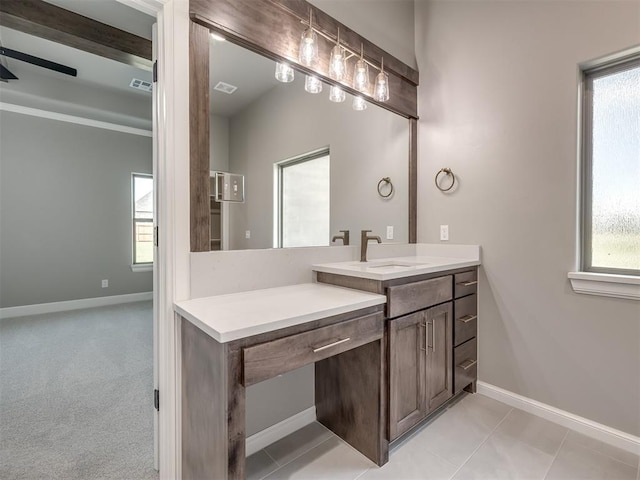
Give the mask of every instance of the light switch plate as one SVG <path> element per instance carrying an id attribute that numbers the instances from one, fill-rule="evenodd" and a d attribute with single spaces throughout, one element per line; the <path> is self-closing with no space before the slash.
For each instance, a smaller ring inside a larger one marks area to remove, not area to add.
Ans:
<path id="1" fill-rule="evenodd" d="M 101 283 L 102 288 L 108 288 L 108 279 L 103 279 Z"/>
<path id="2" fill-rule="evenodd" d="M 394 227 L 392 226 L 387 226 L 386 235 L 386 239 L 388 240 L 392 240 L 394 237 Z"/>
<path id="3" fill-rule="evenodd" d="M 245 233 L 245 239 L 250 239 L 251 235 L 250 230 L 246 230 Z"/>
<path id="4" fill-rule="evenodd" d="M 448 225 L 440 225 L 440 240 L 443 241 L 448 241 L 449 239 L 449 229 Z"/>

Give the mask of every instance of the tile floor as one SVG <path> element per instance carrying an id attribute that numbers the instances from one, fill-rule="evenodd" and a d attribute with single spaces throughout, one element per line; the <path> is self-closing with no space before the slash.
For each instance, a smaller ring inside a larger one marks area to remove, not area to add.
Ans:
<path id="1" fill-rule="evenodd" d="M 363 480 L 382 479 L 404 480 L 417 479 L 523 479 L 574 480 L 583 479 L 606 480 L 640 480 L 639 457 L 481 395 L 465 395 L 427 425 L 393 448 L 388 463 L 380 469 L 347 444 L 316 422 L 265 448 L 247 459 L 247 479 L 299 479 Z"/>

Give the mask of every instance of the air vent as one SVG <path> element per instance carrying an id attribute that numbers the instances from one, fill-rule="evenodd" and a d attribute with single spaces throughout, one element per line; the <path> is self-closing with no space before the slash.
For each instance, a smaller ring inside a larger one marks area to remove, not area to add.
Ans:
<path id="1" fill-rule="evenodd" d="M 237 89 L 237 87 L 220 81 L 215 85 L 214 90 L 216 90 L 227 94 L 231 94 L 235 92 Z"/>
<path id="2" fill-rule="evenodd" d="M 152 83 L 150 82 L 134 78 L 133 78 L 130 84 L 130 87 L 147 92 L 151 92 L 152 90 Z"/>

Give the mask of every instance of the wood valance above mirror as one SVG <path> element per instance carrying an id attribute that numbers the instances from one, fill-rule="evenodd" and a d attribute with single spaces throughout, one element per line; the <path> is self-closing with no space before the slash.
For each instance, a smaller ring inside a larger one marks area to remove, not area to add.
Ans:
<path id="1" fill-rule="evenodd" d="M 231 41 L 255 52 L 277 61 L 285 61 L 301 72 L 317 75 L 326 83 L 340 85 L 342 89 L 351 94 L 360 94 L 348 85 L 335 82 L 328 76 L 328 64 L 331 50 L 336 44 L 319 35 L 319 59 L 314 67 L 307 67 L 298 63 L 298 46 L 309 17 L 309 11 L 313 12 L 313 27 L 332 37 L 336 37 L 339 27 L 341 44 L 347 44 L 353 51 L 363 46 L 364 57 L 378 66 L 384 57 L 384 67 L 389 76 L 391 96 L 388 102 L 381 103 L 366 95 L 367 101 L 409 119 L 409 206 L 409 243 L 415 243 L 417 234 L 416 216 L 417 190 L 417 96 L 418 72 L 304 0 L 190 0 L 191 27 L 190 32 L 190 145 L 191 252 L 210 251 L 209 154 L 209 132 L 210 128 L 209 101 L 209 32 L 218 32 Z"/>

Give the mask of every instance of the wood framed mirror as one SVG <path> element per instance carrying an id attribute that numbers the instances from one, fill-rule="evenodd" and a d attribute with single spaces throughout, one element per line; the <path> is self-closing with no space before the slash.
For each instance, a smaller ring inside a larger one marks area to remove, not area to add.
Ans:
<path id="1" fill-rule="evenodd" d="M 211 231 L 210 174 L 211 170 L 210 53 L 211 33 L 217 33 L 237 45 L 277 62 L 285 61 L 302 74 L 314 75 L 328 85 L 339 85 L 347 94 L 362 95 L 350 86 L 352 82 L 337 83 L 328 76 L 328 62 L 339 29 L 341 43 L 352 49 L 361 45 L 364 58 L 378 65 L 383 57 L 385 72 L 389 75 L 390 99 L 386 102 L 378 102 L 369 96 L 365 97 L 368 102 L 408 120 L 407 152 L 406 215 L 408 222 L 406 237 L 409 243 L 416 243 L 417 229 L 417 95 L 418 72 L 357 34 L 347 27 L 304 0 L 190 0 L 190 126 L 190 196 L 191 252 L 198 252 L 212 250 Z M 312 68 L 298 63 L 298 47 L 301 35 L 309 21 L 309 12 L 313 17 L 313 27 L 323 34 L 318 36 L 319 58 Z M 369 75 L 375 77 L 375 71 Z"/>

